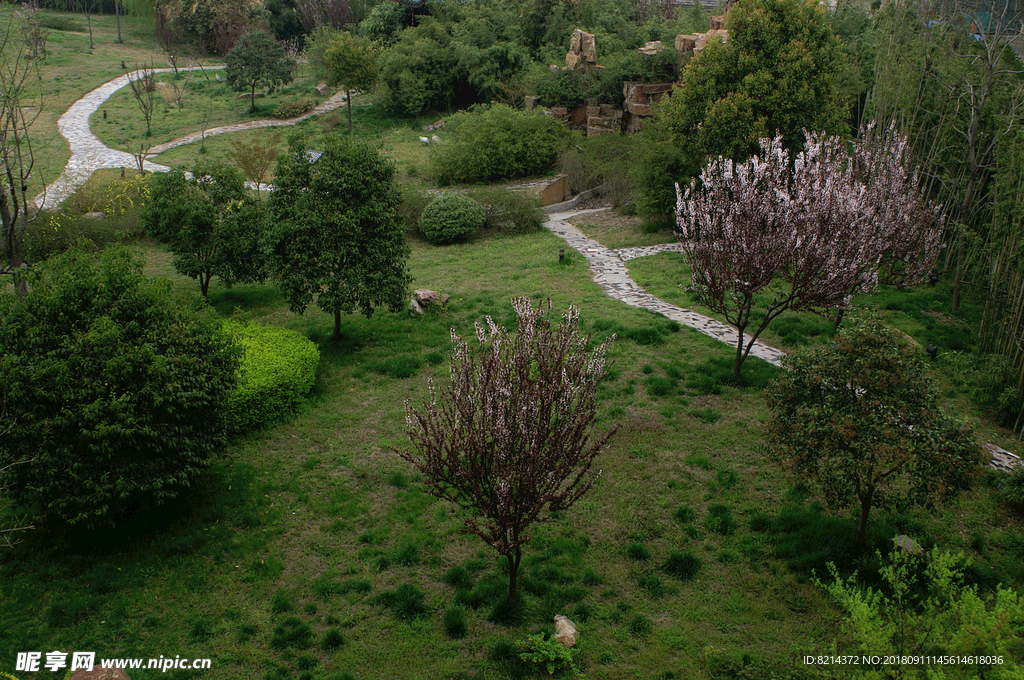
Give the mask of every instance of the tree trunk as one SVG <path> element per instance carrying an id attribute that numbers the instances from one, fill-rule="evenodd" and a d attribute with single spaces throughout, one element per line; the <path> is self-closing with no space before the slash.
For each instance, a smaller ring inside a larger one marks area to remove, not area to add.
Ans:
<path id="1" fill-rule="evenodd" d="M 351 106 L 350 91 L 346 88 L 346 98 L 348 118 L 348 134 L 351 135 L 353 130 Z"/>
<path id="2" fill-rule="evenodd" d="M 249 112 L 252 113 L 256 112 L 255 98 L 255 94 L 256 84 L 254 80 L 251 92 L 250 104 L 250 108 Z"/>
<path id="3" fill-rule="evenodd" d="M 117 21 L 117 43 L 123 43 L 122 35 L 121 32 L 120 13 L 119 9 L 120 5 L 119 0 L 115 0 L 115 13 Z"/>
<path id="4" fill-rule="evenodd" d="M 518 604 L 518 600 L 520 592 L 519 581 L 519 570 L 521 559 L 521 548 L 516 548 L 514 552 L 506 555 L 508 561 L 509 575 L 509 601 L 510 607 L 514 607 Z"/>
<path id="5" fill-rule="evenodd" d="M 741 376 L 741 367 L 744 360 L 743 352 L 744 328 L 746 326 L 737 326 L 738 336 L 733 375 L 734 380 L 739 381 Z"/>
<path id="6" fill-rule="evenodd" d="M 333 339 L 337 340 L 341 338 L 341 311 L 337 309 L 334 313 L 334 326 Z"/>
<path id="7" fill-rule="evenodd" d="M 838 311 L 838 315 L 834 327 L 833 332 L 834 334 L 838 332 L 845 313 L 845 307 L 841 307 Z"/>
<path id="8" fill-rule="evenodd" d="M 857 546 L 863 546 L 865 539 L 867 523 L 871 507 L 873 494 L 869 493 L 866 497 L 861 498 L 861 516 L 856 536 L 855 542 Z"/>
<path id="9" fill-rule="evenodd" d="M 212 274 L 200 274 L 199 278 L 201 289 L 201 293 L 204 299 L 208 300 L 208 290 L 210 282 L 212 278 Z"/>

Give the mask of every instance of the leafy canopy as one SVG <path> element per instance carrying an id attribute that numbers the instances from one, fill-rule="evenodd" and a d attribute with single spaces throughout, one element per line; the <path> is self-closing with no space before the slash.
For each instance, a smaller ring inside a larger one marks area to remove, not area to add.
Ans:
<path id="1" fill-rule="evenodd" d="M 86 527 L 112 525 L 140 504 L 161 503 L 177 496 L 227 443 L 228 398 L 235 383 L 238 352 L 214 315 L 198 298 L 179 299 L 166 280 L 144 277 L 142 259 L 121 246 L 93 256 L 77 248 L 52 258 L 28 272 L 29 293 L 21 300 L 8 293 L 0 294 L 0 377 L 6 408 L 0 416 L 0 432 L 6 431 L 0 453 L 0 469 L 7 467 L 0 484 L 15 502 L 32 508 L 38 517 Z"/>
<path id="2" fill-rule="evenodd" d="M 229 166 L 214 162 L 200 162 L 195 165 L 190 179 L 180 170 L 155 175 L 151 180 L 150 195 L 141 215 L 142 224 L 152 236 L 169 245 L 174 253 L 172 263 L 179 273 L 199 280 L 202 294 L 206 298 L 212 276 L 218 276 L 229 286 L 236 282 L 262 281 L 265 276 L 264 258 L 260 243 L 264 214 L 260 203 L 249 198 L 240 174 Z"/>
<path id="3" fill-rule="evenodd" d="M 946 500 L 968 487 L 980 472 L 982 452 L 969 426 L 945 414 L 941 407 L 919 347 L 911 346 L 902 334 L 874 319 L 851 324 L 824 348 L 792 355 L 785 359 L 789 372 L 771 385 L 766 393 L 770 417 L 766 438 L 770 451 L 799 477 L 816 483 L 826 502 L 835 510 L 854 506 L 861 511 L 856 540 L 862 543 L 871 507 L 896 507 Z"/>
<path id="4" fill-rule="evenodd" d="M 255 90 L 260 87 L 272 88 L 292 82 L 297 62 L 286 56 L 283 46 L 268 34 L 258 31 L 244 34 L 227 55 L 226 60 L 227 79 L 236 91 L 249 91 L 251 100 L 250 111 L 255 112 Z"/>
<path id="5" fill-rule="evenodd" d="M 290 139 L 289 152 L 279 157 L 275 178 L 276 188 L 269 201 L 271 217 L 270 250 L 271 267 L 292 310 L 301 314 L 314 299 L 320 308 L 335 315 L 334 337 L 340 336 L 340 315 L 357 309 L 370 318 L 376 306 L 386 305 L 394 312 L 402 308 L 409 279 L 406 267 L 409 252 L 403 220 L 398 211 L 402 199 L 394 178 L 394 164 L 372 147 L 331 137 L 324 140 L 325 149 L 319 157 L 312 153 L 300 135 Z"/>
<path id="6" fill-rule="evenodd" d="M 826 11 L 816 3 L 799 0 L 755 0 L 735 4 L 727 16 L 728 42 L 712 41 L 684 67 L 680 83 L 658 109 L 658 125 L 673 135 L 676 145 L 695 154 L 699 160 L 720 155 L 738 160 L 757 152 L 758 140 L 781 133 L 785 148 L 800 149 L 804 128 L 832 134 L 843 133 L 846 122 L 846 105 L 841 88 L 846 59 L 827 19 Z"/>

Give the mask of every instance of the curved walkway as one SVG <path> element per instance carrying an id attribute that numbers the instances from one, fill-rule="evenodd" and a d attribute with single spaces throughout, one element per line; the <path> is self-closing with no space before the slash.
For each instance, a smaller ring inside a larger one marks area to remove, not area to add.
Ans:
<path id="1" fill-rule="evenodd" d="M 734 328 L 717 320 L 665 302 L 646 292 L 632 280 L 625 265 L 626 261 L 660 252 L 681 249 L 676 243 L 612 250 L 589 238 L 567 220 L 579 215 L 608 209 L 607 208 L 550 213 L 544 226 L 563 239 L 588 260 L 595 282 L 610 296 L 628 305 L 652 311 L 703 333 L 733 347 L 738 343 L 738 333 Z M 70 144 L 71 156 L 61 176 L 34 201 L 39 208 L 56 207 L 74 193 L 97 169 L 134 167 L 137 161 L 130 153 L 108 148 L 90 131 L 89 118 L 115 92 L 128 84 L 130 77 L 139 77 L 141 70 L 115 79 L 95 89 L 76 102 L 58 120 L 58 128 Z M 169 149 L 200 140 L 205 136 L 275 126 L 293 125 L 312 116 L 331 111 L 345 103 L 345 95 L 341 91 L 306 114 L 292 119 L 268 119 L 223 126 L 186 136 L 151 148 L 148 154 L 158 154 Z M 757 340 L 748 353 L 779 367 L 785 352 Z M 987 443 L 993 455 L 992 466 L 1009 470 L 1021 460 L 1016 455 Z M 151 171 L 169 171 L 169 167 L 145 161 L 144 168 Z M 169 72 L 171 68 L 159 68 L 154 73 Z"/>
<path id="2" fill-rule="evenodd" d="M 736 329 L 717 320 L 668 303 L 648 293 L 632 280 L 624 263 L 625 260 L 666 250 L 678 250 L 678 244 L 666 244 L 614 251 L 589 238 L 567 220 L 578 215 L 601 211 L 608 208 L 551 213 L 545 227 L 562 238 L 587 259 L 594 274 L 593 279 L 608 295 L 631 306 L 650 310 L 679 323 L 693 328 L 735 348 L 739 338 Z M 781 360 L 785 353 L 760 341 L 756 341 L 749 354 L 781 367 Z"/>
<path id="3" fill-rule="evenodd" d="M 665 251 L 680 251 L 680 244 L 674 243 L 611 250 L 592 239 L 567 221 L 577 215 L 608 210 L 605 208 L 551 213 L 545 227 L 562 238 L 588 260 L 595 282 L 610 296 L 631 306 L 649 310 L 697 330 L 735 348 L 739 335 L 733 327 L 711 318 L 666 302 L 648 293 L 631 279 L 624 261 Z M 1010 473 L 1022 460 L 1016 455 L 989 442 L 983 445 L 992 456 L 990 467 Z M 785 352 L 756 340 L 749 353 L 779 367 Z"/>
<path id="4" fill-rule="evenodd" d="M 36 207 L 43 209 L 55 208 L 72 195 L 99 169 L 133 168 L 137 166 L 136 158 L 127 152 L 109 148 L 92 133 L 89 123 L 90 117 L 118 90 L 129 84 L 129 78 L 138 78 L 143 71 L 135 71 L 112 80 L 95 89 L 73 104 L 58 120 L 58 130 L 69 142 L 71 156 L 62 174 L 35 199 Z M 207 136 L 263 127 L 293 125 L 306 119 L 338 108 L 345 103 L 345 94 L 341 92 L 323 102 L 311 111 L 299 117 L 288 119 L 265 119 L 212 128 L 204 132 Z M 155 155 L 172 148 L 200 140 L 204 135 L 200 132 L 152 147 L 146 155 Z M 169 167 L 144 160 L 145 171 L 168 172 Z M 170 72 L 171 68 L 152 69 L 154 73 Z M 225 68 L 217 65 L 206 70 L 215 70 Z"/>

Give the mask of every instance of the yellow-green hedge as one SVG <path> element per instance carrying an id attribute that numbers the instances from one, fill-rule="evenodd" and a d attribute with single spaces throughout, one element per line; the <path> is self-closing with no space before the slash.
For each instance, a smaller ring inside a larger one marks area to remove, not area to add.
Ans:
<path id="1" fill-rule="evenodd" d="M 244 351 L 238 373 L 238 383 L 230 398 L 231 423 L 235 432 L 244 432 L 255 428 L 292 410 L 303 401 L 313 385 L 320 356 L 317 345 L 297 332 L 277 327 L 251 323 L 245 325 L 227 321 L 225 328 Z"/>

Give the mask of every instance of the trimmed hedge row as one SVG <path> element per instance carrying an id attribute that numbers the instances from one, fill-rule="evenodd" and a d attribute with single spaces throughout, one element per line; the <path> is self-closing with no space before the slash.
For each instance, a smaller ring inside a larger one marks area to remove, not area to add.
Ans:
<path id="1" fill-rule="evenodd" d="M 293 409 L 303 401 L 313 385 L 320 356 L 319 350 L 313 342 L 295 331 L 254 323 L 245 325 L 230 321 L 225 323 L 225 329 L 244 351 L 238 372 L 238 383 L 229 400 L 232 426 L 235 432 L 244 432 L 255 428 Z"/>

